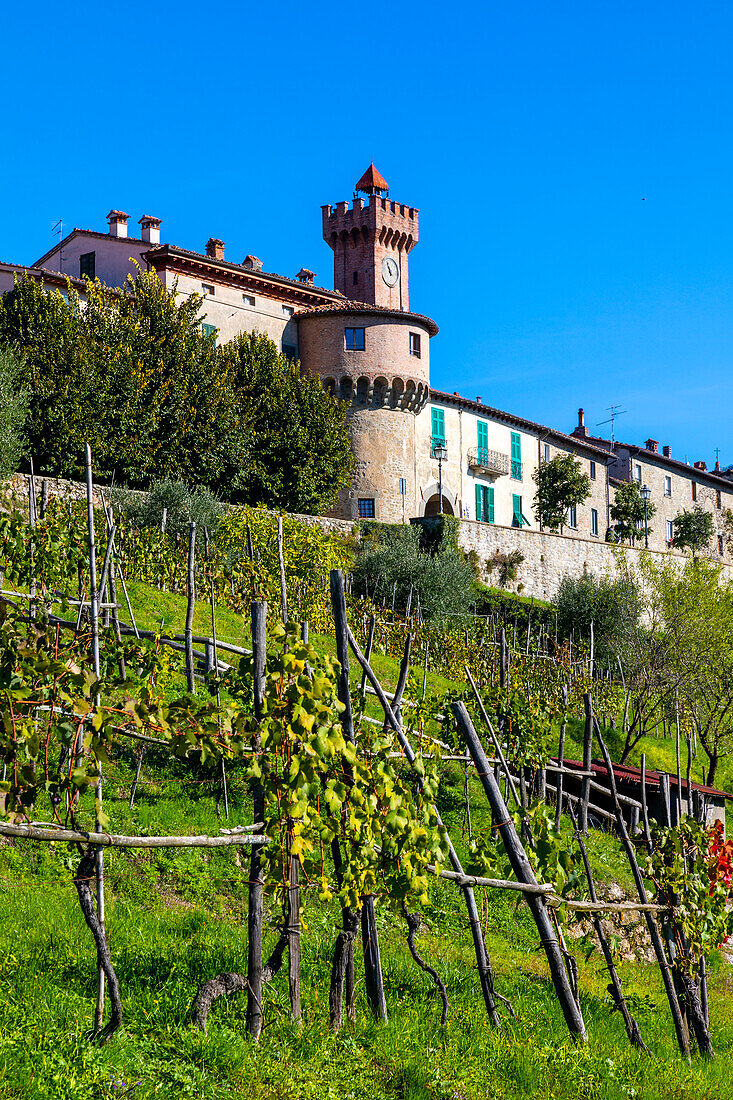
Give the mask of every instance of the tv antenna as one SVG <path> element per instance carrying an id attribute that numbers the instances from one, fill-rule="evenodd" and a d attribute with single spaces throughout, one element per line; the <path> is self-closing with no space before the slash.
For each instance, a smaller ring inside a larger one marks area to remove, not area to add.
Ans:
<path id="1" fill-rule="evenodd" d="M 614 450 L 615 440 L 615 422 L 620 416 L 625 414 L 628 411 L 621 405 L 612 405 L 606 409 L 611 413 L 609 418 L 602 422 L 597 422 L 597 426 L 602 426 L 607 424 L 611 424 L 611 449 Z"/>
<path id="2" fill-rule="evenodd" d="M 63 219 L 60 217 L 51 230 L 52 234 L 58 234 L 59 240 L 59 272 L 62 272 L 62 252 L 60 247 L 63 236 Z"/>

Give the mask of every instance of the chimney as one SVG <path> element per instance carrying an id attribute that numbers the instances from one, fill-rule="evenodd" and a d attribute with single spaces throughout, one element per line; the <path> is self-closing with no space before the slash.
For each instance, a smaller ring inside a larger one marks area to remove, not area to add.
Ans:
<path id="1" fill-rule="evenodd" d="M 587 437 L 589 434 L 584 422 L 584 409 L 580 408 L 578 411 L 578 424 L 572 435 Z"/>
<path id="2" fill-rule="evenodd" d="M 663 453 L 664 457 L 671 458 L 671 446 L 667 445 L 666 444 L 663 448 Z"/>
<path id="3" fill-rule="evenodd" d="M 721 467 L 718 459 L 716 462 L 714 469 L 714 472 L 719 473 L 721 472 Z"/>
<path id="4" fill-rule="evenodd" d="M 207 241 L 206 248 L 206 255 L 211 258 L 218 260 L 223 261 L 225 257 L 225 243 L 221 239 L 211 238 Z"/>
<path id="5" fill-rule="evenodd" d="M 152 245 L 156 245 L 160 243 L 160 231 L 161 219 L 149 215 L 145 215 L 138 220 L 141 227 L 141 232 L 142 240 L 147 242 Z"/>
<path id="6" fill-rule="evenodd" d="M 658 442 L 650 438 L 645 441 L 645 448 L 653 453 L 658 453 Z"/>
<path id="7" fill-rule="evenodd" d="M 126 238 L 128 235 L 128 228 L 127 223 L 129 219 L 129 215 L 119 210 L 112 210 L 108 213 L 107 218 L 109 225 L 109 234 L 121 238 Z"/>
<path id="8" fill-rule="evenodd" d="M 247 255 L 243 262 L 243 266 L 252 270 L 258 271 L 262 271 L 262 261 L 254 255 Z"/>
<path id="9" fill-rule="evenodd" d="M 693 464 L 695 469 L 702 471 L 707 471 L 707 466 L 705 461 L 697 461 Z"/>
<path id="10" fill-rule="evenodd" d="M 482 399 L 480 395 L 478 397 L 477 395 L 476 402 L 477 404 L 481 404 L 482 403 Z"/>
<path id="11" fill-rule="evenodd" d="M 303 284 L 312 286 L 314 283 L 315 273 L 312 271 L 303 267 L 296 275 L 296 279 Z"/>

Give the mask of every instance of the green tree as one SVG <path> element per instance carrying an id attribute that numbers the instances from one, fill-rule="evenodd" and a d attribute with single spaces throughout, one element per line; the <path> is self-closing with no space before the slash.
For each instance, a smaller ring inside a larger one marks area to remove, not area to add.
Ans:
<path id="1" fill-rule="evenodd" d="M 16 471 L 25 447 L 25 423 L 28 409 L 29 393 L 23 382 L 23 367 L 18 358 L 8 348 L 0 348 L 0 479 L 5 478 Z"/>
<path id="2" fill-rule="evenodd" d="M 557 624 L 559 637 L 568 638 L 573 631 L 578 638 L 588 639 L 593 622 L 596 661 L 613 667 L 614 676 L 619 660 L 624 667 L 628 662 L 631 639 L 639 633 L 642 600 L 637 586 L 629 575 L 625 574 L 615 578 L 597 577 L 591 574 L 585 574 L 578 578 L 564 577 L 559 588 L 557 598 Z"/>
<path id="3" fill-rule="evenodd" d="M 364 524 L 359 553 L 353 570 L 354 591 L 376 601 L 386 600 L 390 606 L 394 592 L 395 607 L 404 611 L 411 596 L 411 606 L 414 611 L 418 604 L 425 619 L 429 621 L 442 621 L 448 617 L 467 613 L 475 607 L 476 599 L 474 571 L 465 554 L 449 540 L 443 540 L 436 551 L 420 550 L 421 530 L 415 525 Z"/>
<path id="4" fill-rule="evenodd" d="M 542 463 L 535 470 L 533 476 L 537 489 L 533 502 L 533 508 L 536 516 L 542 525 L 551 530 L 561 530 L 566 523 L 569 509 L 583 503 L 589 497 L 591 489 L 589 476 L 582 471 L 580 462 L 571 454 L 555 456 L 551 461 Z"/>
<path id="5" fill-rule="evenodd" d="M 71 287 L 65 297 L 26 277 L 0 299 L 0 338 L 23 355 L 26 381 L 31 393 L 28 423 L 29 449 L 42 471 L 63 476 L 82 475 L 84 442 L 90 442 L 98 477 L 138 486 L 155 477 L 176 476 L 207 484 L 227 481 L 244 460 L 243 445 L 246 432 L 241 422 L 227 362 L 218 355 L 214 337 L 203 337 L 199 318 L 200 300 L 196 295 L 180 301 L 166 291 L 154 273 L 140 273 L 126 285 L 126 293 L 113 292 L 97 283 L 89 283 L 85 305 Z"/>
<path id="6" fill-rule="evenodd" d="M 634 481 L 620 483 L 616 489 L 613 503 L 610 508 L 610 516 L 614 522 L 616 538 L 620 541 L 632 542 L 644 532 L 645 514 L 645 507 L 638 483 Z M 647 530 L 651 532 L 652 528 L 648 524 L 656 511 L 656 507 L 650 500 L 646 507 Z"/>
<path id="7" fill-rule="evenodd" d="M 701 505 L 696 505 L 692 511 L 684 510 L 673 519 L 673 532 L 672 545 L 678 549 L 689 549 L 693 555 L 708 548 L 714 533 L 714 523 L 712 514 L 704 509 Z"/>
<path id="8" fill-rule="evenodd" d="M 238 498 L 248 503 L 258 503 L 296 513 L 322 514 L 333 504 L 340 488 L 348 484 L 354 467 L 354 459 L 346 427 L 347 405 L 332 398 L 324 390 L 319 379 L 302 375 L 298 365 L 278 352 L 274 343 L 266 336 L 254 333 L 241 335 L 220 351 L 227 363 L 240 401 L 240 414 L 250 430 L 248 461 L 231 485 Z"/>

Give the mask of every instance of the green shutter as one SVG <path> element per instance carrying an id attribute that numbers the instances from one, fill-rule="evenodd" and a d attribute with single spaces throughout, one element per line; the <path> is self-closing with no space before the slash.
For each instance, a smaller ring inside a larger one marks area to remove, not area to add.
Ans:
<path id="1" fill-rule="evenodd" d="M 521 528 L 523 524 L 522 507 L 522 496 L 514 493 L 512 498 L 513 504 L 512 526 Z"/>
<path id="2" fill-rule="evenodd" d="M 522 480 L 521 451 L 521 438 L 520 434 L 516 432 L 511 432 L 511 477 L 515 480 Z"/>
<path id="3" fill-rule="evenodd" d="M 483 511 L 483 500 L 482 487 L 480 484 L 476 484 L 476 520 L 481 522 L 484 518 Z"/>
<path id="4" fill-rule="evenodd" d="M 485 453 L 488 451 L 488 423 L 481 421 L 477 421 L 477 442 L 479 454 L 479 463 L 482 458 L 481 452 L 484 452 L 483 458 L 486 462 L 489 456 Z"/>
<path id="5" fill-rule="evenodd" d="M 487 522 L 494 523 L 494 487 L 488 487 L 485 490 L 486 498 L 485 518 Z"/>
<path id="6" fill-rule="evenodd" d="M 444 410 L 436 408 L 432 408 L 432 430 L 433 446 L 439 442 L 445 446 L 445 423 Z"/>

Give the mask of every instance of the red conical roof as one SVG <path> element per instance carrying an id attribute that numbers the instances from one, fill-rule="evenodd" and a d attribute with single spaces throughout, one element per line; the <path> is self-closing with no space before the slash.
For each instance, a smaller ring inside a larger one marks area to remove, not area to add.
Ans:
<path id="1" fill-rule="evenodd" d="M 389 187 L 388 183 L 378 171 L 372 162 L 367 170 L 363 175 L 356 185 L 356 190 L 367 192 L 387 191 Z"/>

